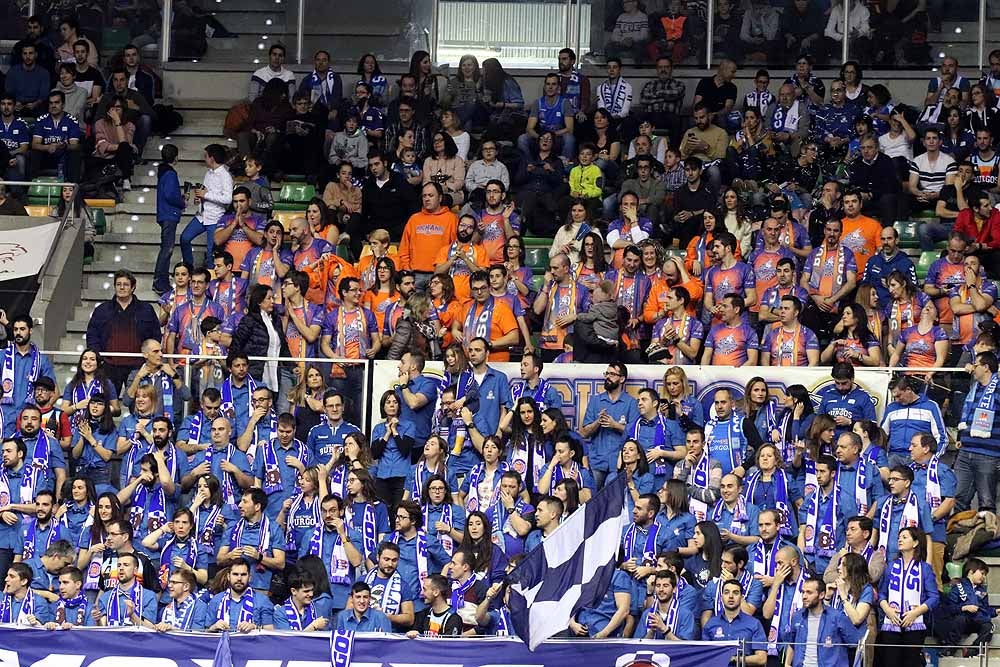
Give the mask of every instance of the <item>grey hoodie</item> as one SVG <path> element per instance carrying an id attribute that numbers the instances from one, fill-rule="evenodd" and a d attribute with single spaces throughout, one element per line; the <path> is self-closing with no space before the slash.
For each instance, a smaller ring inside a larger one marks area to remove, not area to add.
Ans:
<path id="1" fill-rule="evenodd" d="M 618 305 L 616 301 L 610 300 L 591 304 L 588 311 L 577 315 L 577 321 L 592 322 L 595 334 L 600 337 L 616 341 L 620 336 L 617 320 Z"/>

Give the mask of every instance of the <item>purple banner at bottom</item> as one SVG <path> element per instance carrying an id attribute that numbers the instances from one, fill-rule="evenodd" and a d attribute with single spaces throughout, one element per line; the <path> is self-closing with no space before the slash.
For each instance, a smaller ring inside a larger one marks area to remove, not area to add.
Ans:
<path id="1" fill-rule="evenodd" d="M 738 648 L 734 642 L 705 643 L 626 640 L 589 641 L 583 640 L 546 641 L 533 653 L 519 640 L 506 638 L 423 638 L 411 640 L 397 635 L 355 634 L 349 667 L 582 667 L 726 667 Z M 84 629 L 50 631 L 0 626 L 0 667 L 230 667 L 213 664 L 221 636 L 196 633 L 160 633 L 138 630 Z M 231 667 L 329 667 L 332 663 L 330 633 L 262 633 L 229 636 Z"/>

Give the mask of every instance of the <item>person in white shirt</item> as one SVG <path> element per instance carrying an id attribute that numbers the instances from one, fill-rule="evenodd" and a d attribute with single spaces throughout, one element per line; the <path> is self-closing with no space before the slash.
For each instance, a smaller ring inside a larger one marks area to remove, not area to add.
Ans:
<path id="1" fill-rule="evenodd" d="M 294 73 L 283 67 L 286 55 L 285 47 L 280 44 L 275 44 L 270 47 L 268 54 L 268 65 L 260 68 L 252 74 L 249 87 L 249 96 L 250 102 L 259 97 L 268 81 L 277 78 L 285 82 L 288 87 L 288 99 L 292 98 L 296 90 Z"/>
<path id="2" fill-rule="evenodd" d="M 190 266 L 196 266 L 193 255 L 193 240 L 207 232 L 207 244 L 206 263 L 212 256 L 214 245 L 214 234 L 216 225 L 232 201 L 234 185 L 232 177 L 226 165 L 226 148 L 219 144 L 209 144 L 205 149 L 204 159 L 207 169 L 201 185 L 193 190 L 194 197 L 199 206 L 198 212 L 189 222 L 182 234 L 180 241 L 183 259 Z"/>

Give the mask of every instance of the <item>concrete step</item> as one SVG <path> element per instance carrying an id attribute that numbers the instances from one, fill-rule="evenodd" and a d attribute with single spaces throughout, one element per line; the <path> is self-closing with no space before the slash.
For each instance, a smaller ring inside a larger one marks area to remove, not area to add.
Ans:
<path id="1" fill-rule="evenodd" d="M 283 9 L 284 5 L 277 5 L 271 2 L 268 7 L 257 9 L 249 9 L 242 6 L 237 10 L 217 9 L 211 12 L 227 30 L 240 34 L 266 34 L 271 35 L 278 31 L 284 32 L 284 25 L 291 25 L 294 30 L 295 22 L 294 15 L 289 17 Z M 217 8 L 224 5 L 216 5 Z M 270 25 L 266 21 L 271 21 Z"/>
<path id="2" fill-rule="evenodd" d="M 169 140 L 165 138 L 153 138 L 146 144 L 143 156 L 147 159 L 158 160 L 162 144 L 169 143 L 177 146 L 182 160 L 196 160 L 201 161 L 205 145 L 212 143 L 220 143 L 224 145 L 235 147 L 236 143 L 222 136 L 221 125 L 215 131 L 205 135 L 194 136 L 186 135 L 171 135 Z"/>
<path id="3" fill-rule="evenodd" d="M 151 227 L 143 223 L 133 223 L 137 225 L 133 233 L 109 233 L 99 238 L 98 244 L 117 248 L 121 245 L 127 245 L 128 249 L 153 246 L 158 247 L 160 242 L 159 228 L 154 221 Z M 206 245 L 205 236 L 200 236 L 193 244 L 195 248 L 202 248 Z M 178 231 L 175 241 L 179 243 L 182 227 Z"/>
<path id="4" fill-rule="evenodd" d="M 291 27 L 292 34 L 287 34 L 285 26 L 276 24 L 272 26 L 276 31 L 269 33 L 239 33 L 239 37 L 222 39 L 214 38 L 208 40 L 208 49 L 201 61 L 207 63 L 217 62 L 224 63 L 245 63 L 249 67 L 255 65 L 259 67 L 267 63 L 267 51 L 271 44 L 276 43 L 289 44 L 294 42 L 294 23 Z M 246 80 L 246 91 L 240 91 L 245 95 L 249 88 L 249 71 Z M 263 34 L 269 35 L 267 40 L 261 38 Z"/>
<path id="5" fill-rule="evenodd" d="M 154 267 L 159 250 L 159 244 L 137 245 L 133 243 L 127 245 L 125 250 L 121 249 L 121 245 L 105 244 L 99 244 L 95 246 L 95 262 L 89 267 L 84 267 L 89 272 L 104 272 L 106 266 L 115 263 L 114 257 L 121 256 L 124 265 L 142 270 L 142 267 Z M 171 265 L 181 260 L 181 250 L 176 245 L 171 257 Z M 116 269 L 109 269 L 113 272 Z"/>
<path id="6" fill-rule="evenodd" d="M 84 288 L 81 295 L 81 301 L 83 305 L 100 303 L 108 300 L 111 295 L 110 283 L 108 288 L 103 287 L 103 281 L 111 281 L 107 278 L 99 278 L 95 276 L 87 276 L 85 279 Z M 141 299 L 153 303 L 159 298 L 152 290 L 152 277 L 150 273 L 148 276 L 137 277 L 137 288 L 135 295 Z"/>

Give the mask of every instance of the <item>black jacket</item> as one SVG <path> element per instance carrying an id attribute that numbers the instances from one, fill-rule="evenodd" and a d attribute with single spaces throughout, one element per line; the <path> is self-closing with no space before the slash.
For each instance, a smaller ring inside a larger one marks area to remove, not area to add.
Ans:
<path id="1" fill-rule="evenodd" d="M 269 333 L 262 319 L 264 314 L 259 311 L 253 313 L 248 312 L 240 321 L 232 336 L 231 350 L 238 350 L 251 357 L 256 356 L 262 357 L 267 356 L 269 343 Z M 291 356 L 281 321 L 277 314 L 272 312 L 271 321 L 280 338 L 280 356 L 286 358 Z M 249 372 L 257 381 L 261 381 L 263 373 L 265 362 L 250 360 L 249 365 Z"/>
<path id="2" fill-rule="evenodd" d="M 362 187 L 362 212 L 365 232 L 382 227 L 386 229 L 393 240 L 399 241 L 408 218 L 419 208 L 415 191 L 399 173 L 389 172 L 389 181 L 379 189 L 373 176 L 366 178 Z"/>
<path id="3" fill-rule="evenodd" d="M 902 189 L 893 160 L 884 153 L 879 152 L 876 158 L 870 165 L 860 158 L 856 159 L 850 166 L 850 185 L 870 193 L 875 198 L 888 194 L 899 194 Z"/>

